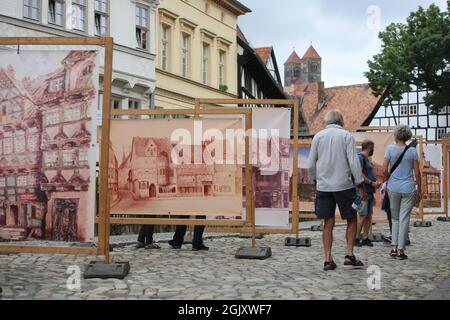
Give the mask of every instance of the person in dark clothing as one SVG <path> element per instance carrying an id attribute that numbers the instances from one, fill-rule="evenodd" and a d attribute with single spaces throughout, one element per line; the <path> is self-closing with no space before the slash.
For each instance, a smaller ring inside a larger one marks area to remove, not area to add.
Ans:
<path id="1" fill-rule="evenodd" d="M 148 249 L 160 249 L 160 246 L 154 243 L 153 238 L 154 229 L 154 225 L 142 225 L 138 236 L 138 242 L 136 246 L 137 249 L 143 248 Z"/>
<path id="2" fill-rule="evenodd" d="M 199 225 L 194 226 L 194 231 L 192 243 L 192 251 L 200 251 L 205 250 L 205 251 L 209 250 L 209 247 L 205 246 L 203 242 L 203 233 L 206 226 Z M 173 239 L 169 241 L 169 245 L 174 249 L 181 249 L 182 245 L 184 241 L 184 237 L 187 230 L 187 225 L 178 225 L 174 234 Z M 197 219 L 206 219 L 206 216 L 197 216 Z M 181 218 L 188 218 L 188 216 L 184 216 Z"/>
<path id="3" fill-rule="evenodd" d="M 359 211 L 359 218 L 357 232 L 355 241 L 355 245 L 360 247 L 363 246 L 373 246 L 372 242 L 369 239 L 369 233 L 372 222 L 373 209 L 375 202 L 375 198 L 374 194 L 381 185 L 381 183 L 377 181 L 377 177 L 373 166 L 369 159 L 372 155 L 373 157 L 375 145 L 373 141 L 369 140 L 365 140 L 362 144 L 362 151 L 358 154 L 360 161 L 362 170 L 362 174 L 364 182 L 364 189 L 368 199 L 362 202 L 362 207 Z M 362 239 L 360 239 L 360 232 L 363 231 Z"/>

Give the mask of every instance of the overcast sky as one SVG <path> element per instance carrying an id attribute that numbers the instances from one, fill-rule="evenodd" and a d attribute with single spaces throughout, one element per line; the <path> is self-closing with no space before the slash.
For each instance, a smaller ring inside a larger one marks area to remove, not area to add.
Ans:
<path id="1" fill-rule="evenodd" d="M 367 61 L 380 51 L 381 43 L 378 38 L 378 33 L 392 22 L 404 22 L 411 11 L 416 10 L 420 4 L 426 8 L 432 3 L 439 5 L 443 10 L 447 8 L 446 0 L 329 0 L 239 0 L 254 12 L 239 18 L 238 23 L 253 47 L 268 46 L 274 47 L 279 68 L 284 79 L 284 72 L 283 64 L 291 53 L 294 47 L 301 58 L 311 42 L 322 57 L 322 79 L 327 87 L 368 82 L 363 74 L 367 69 Z M 379 20 L 380 29 L 376 25 Z"/>

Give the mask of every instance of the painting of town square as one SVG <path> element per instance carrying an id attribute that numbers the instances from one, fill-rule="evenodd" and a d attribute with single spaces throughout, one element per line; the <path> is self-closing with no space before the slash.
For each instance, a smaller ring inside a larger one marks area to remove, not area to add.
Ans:
<path id="1" fill-rule="evenodd" d="M 435 209 L 443 210 L 443 181 L 442 177 L 443 171 L 443 156 L 442 145 L 424 145 L 423 156 L 424 161 L 423 174 L 423 186 L 422 188 L 423 192 L 424 208 L 428 211 L 432 211 Z"/>
<path id="2" fill-rule="evenodd" d="M 98 84 L 98 68 L 96 51 L 0 51 L 0 240 L 15 240 L 41 239 L 61 241 L 93 241 L 94 231 L 95 182 L 92 178 L 95 174 L 95 150 L 90 142 L 95 141 L 95 124 L 92 117 L 97 100 Z"/>
<path id="3" fill-rule="evenodd" d="M 299 212 L 315 212 L 315 207 L 314 203 L 315 199 L 315 187 L 314 182 L 309 180 L 307 167 L 309 154 L 310 152 L 310 147 L 302 147 L 304 146 L 298 148 L 298 180 L 297 189 L 299 201 Z M 293 149 L 291 146 L 290 151 L 290 164 L 293 160 Z M 291 180 L 292 180 L 293 169 L 289 169 Z"/>
<path id="4" fill-rule="evenodd" d="M 212 216 L 240 216 L 242 209 L 242 157 L 243 139 L 225 140 L 227 129 L 232 131 L 241 129 L 241 119 L 153 119 L 149 120 L 113 120 L 111 125 L 109 173 L 109 185 L 111 213 L 130 214 L 160 214 L 187 215 L 200 214 Z M 179 139 L 177 132 L 187 134 L 189 139 Z M 206 139 L 207 131 L 219 133 Z"/>
<path id="5" fill-rule="evenodd" d="M 252 110 L 252 128 L 256 130 L 255 135 L 251 141 L 252 159 L 252 179 L 255 203 L 255 221 L 258 226 L 281 227 L 285 227 L 289 225 L 289 203 L 290 199 L 289 192 L 290 181 L 289 176 L 290 121 L 290 109 L 284 108 L 272 109 L 274 108 L 256 108 Z M 243 206 L 245 209 L 245 181 L 244 179 L 243 200 Z"/>

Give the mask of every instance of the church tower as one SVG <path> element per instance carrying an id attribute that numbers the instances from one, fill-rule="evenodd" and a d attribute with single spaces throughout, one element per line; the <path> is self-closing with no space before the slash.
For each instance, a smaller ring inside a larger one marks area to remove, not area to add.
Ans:
<path id="1" fill-rule="evenodd" d="M 322 81 L 321 74 L 321 67 L 322 59 L 315 49 L 311 44 L 301 59 L 294 50 L 284 64 L 285 68 L 284 73 L 284 86 L 288 87 L 295 83 L 300 84 L 317 83 Z"/>
<path id="2" fill-rule="evenodd" d="M 301 60 L 302 63 L 301 80 L 304 83 L 316 83 L 322 81 L 321 76 L 321 65 L 322 59 L 315 49 L 311 44 L 305 53 Z"/>
<path id="3" fill-rule="evenodd" d="M 291 55 L 289 57 L 284 64 L 284 86 L 289 86 L 294 83 L 299 79 L 301 73 L 302 65 L 301 59 L 299 57 L 295 51 L 293 51 Z"/>

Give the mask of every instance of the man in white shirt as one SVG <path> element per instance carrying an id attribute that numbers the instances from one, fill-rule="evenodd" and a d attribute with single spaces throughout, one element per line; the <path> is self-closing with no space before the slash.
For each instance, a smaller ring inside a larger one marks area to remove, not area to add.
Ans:
<path id="1" fill-rule="evenodd" d="M 344 123 L 342 113 L 336 110 L 332 110 L 325 115 L 326 128 L 315 135 L 311 147 L 308 163 L 309 178 L 316 181 L 316 214 L 320 219 L 324 219 L 323 241 L 325 257 L 324 271 L 333 270 L 337 267 L 332 257 L 331 251 L 333 239 L 333 231 L 335 223 L 335 216 L 336 206 L 338 206 L 342 219 L 347 220 L 346 238 L 347 242 L 347 253 L 344 264 L 345 266 L 362 267 L 363 263 L 354 256 L 353 251 L 357 228 L 357 212 L 352 206 L 357 196 L 356 187 L 358 187 L 361 197 L 365 200 L 362 172 L 354 138 L 349 132 L 343 129 Z"/>

